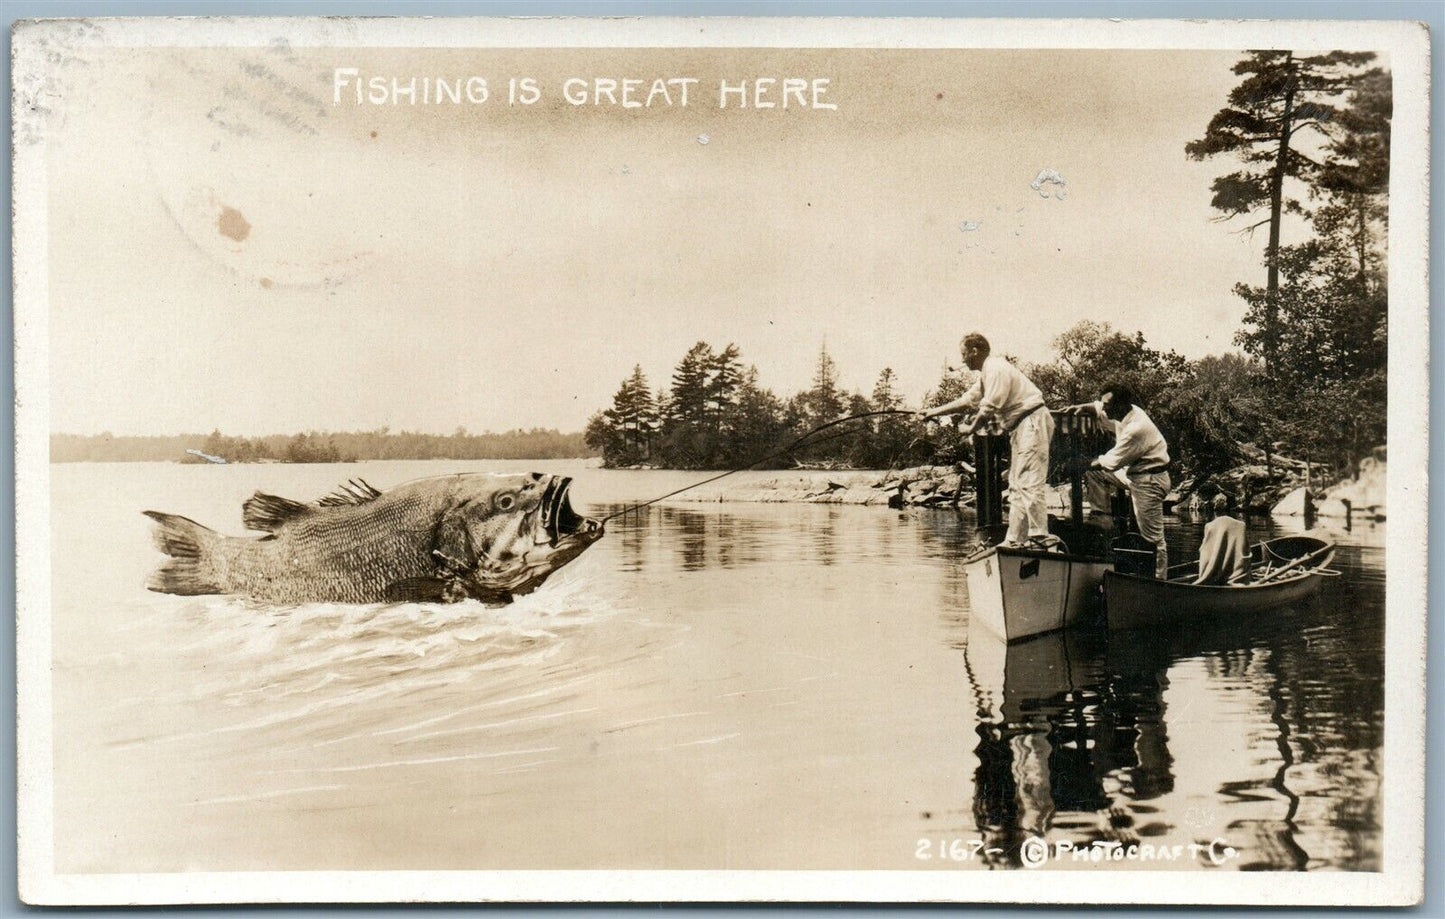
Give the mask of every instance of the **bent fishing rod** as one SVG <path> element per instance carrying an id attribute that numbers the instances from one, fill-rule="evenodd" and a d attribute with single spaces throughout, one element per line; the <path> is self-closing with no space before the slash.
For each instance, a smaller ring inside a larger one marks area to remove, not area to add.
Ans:
<path id="1" fill-rule="evenodd" d="M 615 518 L 685 492 L 719 480 L 726 477 L 752 468 L 798 449 L 817 434 L 842 424 L 874 417 L 892 415 L 919 415 L 919 411 L 902 409 L 887 409 L 847 416 L 818 426 L 798 437 L 784 447 L 756 459 L 746 465 L 726 471 L 641 503 L 627 506 L 621 510 L 602 518 L 599 522 L 604 524 Z M 821 442 L 834 439 L 830 437 Z M 856 432 L 842 432 L 847 434 Z M 833 437 L 844 436 L 840 434 Z"/>

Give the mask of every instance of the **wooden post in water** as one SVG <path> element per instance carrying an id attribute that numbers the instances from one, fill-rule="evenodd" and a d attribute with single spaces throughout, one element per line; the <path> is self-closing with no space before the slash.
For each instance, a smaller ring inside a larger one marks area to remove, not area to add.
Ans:
<path id="1" fill-rule="evenodd" d="M 1007 443 L 1006 438 L 985 434 L 974 434 L 976 514 L 978 528 L 982 531 L 1000 528 L 1003 522 L 1002 511 L 1002 484 L 1000 480 L 1002 450 Z"/>
<path id="2" fill-rule="evenodd" d="M 1316 517 L 1316 509 L 1313 497 L 1312 484 L 1312 465 L 1307 456 L 1305 460 L 1306 469 L 1305 486 L 1304 517 L 1306 528 L 1313 528 Z"/>
<path id="3" fill-rule="evenodd" d="M 1075 532 L 1081 531 L 1083 526 L 1083 479 L 1082 422 L 1078 416 L 1063 416 L 1065 430 L 1069 439 L 1069 466 L 1071 509 L 1071 521 Z"/>

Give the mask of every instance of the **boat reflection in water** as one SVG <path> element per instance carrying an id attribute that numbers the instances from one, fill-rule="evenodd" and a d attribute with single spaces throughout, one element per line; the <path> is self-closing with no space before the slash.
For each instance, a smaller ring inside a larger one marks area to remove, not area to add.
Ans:
<path id="1" fill-rule="evenodd" d="M 1376 638 L 1384 623 L 1379 615 L 1355 615 L 1343 629 L 1337 610 L 1357 608 L 1346 590 L 1245 621 L 1202 618 L 1182 622 L 1166 633 L 1071 629 L 1009 644 L 970 622 L 964 661 L 978 715 L 972 830 L 992 853 L 979 853 L 993 867 L 1019 867 L 1021 842 L 1030 837 L 1086 848 L 1207 845 L 1220 839 L 1238 852 L 1223 868 L 1244 870 L 1379 869 L 1381 690 Z M 1120 868 L 1193 869 L 1217 867 L 1196 853 L 1180 859 L 1118 864 Z M 1083 868 L 1067 853 L 1050 868 Z"/>
<path id="2" fill-rule="evenodd" d="M 1008 644 L 982 626 L 970 626 L 966 662 L 978 711 L 974 813 L 979 836 L 996 866 L 1019 866 L 1020 845 L 1027 837 L 1066 838 L 1079 845 L 1107 839 L 1127 844 L 1139 840 L 1138 812 L 1150 810 L 1145 802 L 1173 789 L 1172 761 L 1164 726 L 1162 692 L 1166 665 L 1142 660 L 1121 668 L 1110 668 L 1105 636 L 1098 630 L 1066 630 Z M 1120 794 L 1134 804 L 1133 814 L 1112 805 Z"/>

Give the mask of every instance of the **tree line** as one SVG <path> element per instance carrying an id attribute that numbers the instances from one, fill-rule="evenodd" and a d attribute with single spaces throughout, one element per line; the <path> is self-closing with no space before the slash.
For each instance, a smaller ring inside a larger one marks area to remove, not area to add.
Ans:
<path id="1" fill-rule="evenodd" d="M 602 454 L 604 465 L 618 467 L 643 465 L 685 469 L 727 468 L 751 464 L 814 429 L 847 416 L 903 408 L 892 369 L 881 371 L 870 395 L 846 391 L 839 383 L 837 366 L 824 345 L 820 350 L 811 387 L 785 399 L 762 385 L 757 366 L 744 367 L 738 347 L 731 342 L 719 351 L 707 342 L 697 342 L 674 367 L 669 386 L 654 391 L 640 365 L 621 384 L 610 407 L 593 415 L 585 432 L 587 445 Z M 908 457 L 923 458 L 928 453 L 914 442 L 917 426 L 901 416 L 881 416 L 854 423 L 762 465 L 781 467 L 799 462 L 836 463 L 872 468 L 894 465 Z"/>
<path id="2" fill-rule="evenodd" d="M 52 434 L 50 445 L 52 462 L 159 461 L 210 462 L 207 458 L 186 451 L 196 450 L 232 463 L 254 462 L 323 463 L 374 460 L 450 459 L 455 460 L 563 459 L 591 456 L 582 434 L 542 428 L 473 434 L 460 427 L 449 436 L 407 431 L 393 432 L 384 427 L 367 432 L 308 432 L 252 437 L 228 436 L 216 430 L 207 435 L 137 436 Z"/>
<path id="3" fill-rule="evenodd" d="M 1184 476 L 1206 478 L 1281 451 L 1344 477 L 1386 437 L 1387 301 L 1386 270 L 1391 79 L 1369 53 L 1251 51 L 1233 69 L 1242 78 L 1200 138 L 1185 147 L 1189 158 L 1234 158 L 1242 168 L 1214 180 L 1212 204 L 1222 221 L 1256 217 L 1241 233 L 1268 227 L 1264 285 L 1236 284 L 1246 312 L 1233 341 L 1240 351 L 1190 360 L 1102 322 L 1083 321 L 1054 338 L 1052 360 L 1022 367 L 1055 407 L 1091 400 L 1107 382 L 1127 382 L 1165 435 Z M 761 385 L 756 367 L 745 368 L 735 343 L 720 349 L 699 341 L 678 361 L 668 386 L 653 390 L 640 365 L 622 383 L 609 406 L 589 421 L 585 440 L 611 466 L 647 465 L 680 468 L 731 468 L 753 462 L 815 427 L 841 417 L 904 406 L 892 369 L 883 368 L 870 394 L 840 388 L 837 367 L 824 346 L 808 390 L 783 398 Z M 956 432 L 898 414 L 844 425 L 803 449 L 764 464 L 775 467 L 812 462 L 875 468 L 924 463 L 951 463 L 967 457 L 971 446 Z M 971 372 L 947 370 L 919 403 L 926 407 L 952 400 L 973 382 Z M 1306 231 L 1304 241 L 1287 245 L 1280 241 L 1287 216 Z"/>

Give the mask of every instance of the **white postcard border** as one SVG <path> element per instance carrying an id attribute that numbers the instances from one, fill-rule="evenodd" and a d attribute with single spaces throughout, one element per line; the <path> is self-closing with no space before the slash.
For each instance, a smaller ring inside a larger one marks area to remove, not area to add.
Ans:
<path id="1" fill-rule="evenodd" d="M 1147 903 L 1350 905 L 1409 905 L 1423 895 L 1426 609 L 1427 558 L 1428 368 L 1429 34 L 1420 23 L 1345 21 L 1330 22 L 897 19 L 415 19 L 151 18 L 54 21 L 23 25 L 14 32 L 14 207 L 18 815 L 21 897 L 30 904 L 100 904 L 469 901 L 701 901 Z M 1228 49 L 1267 47 L 1388 51 L 1395 80 L 1390 243 L 1390 475 L 1385 705 L 1384 869 L 1376 874 L 1190 873 L 1187 891 L 1176 873 L 1132 872 L 1123 879 L 1111 870 L 956 873 L 937 871 L 737 871 L 213 872 L 180 874 L 57 875 L 53 864 L 50 585 L 47 195 L 43 107 L 46 100 L 44 52 L 72 46 L 143 47 L 260 47 L 279 40 L 306 47 L 654 47 Z"/>

